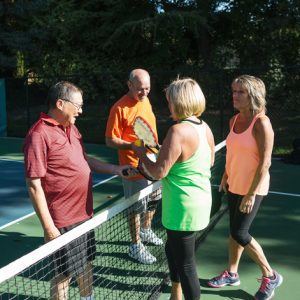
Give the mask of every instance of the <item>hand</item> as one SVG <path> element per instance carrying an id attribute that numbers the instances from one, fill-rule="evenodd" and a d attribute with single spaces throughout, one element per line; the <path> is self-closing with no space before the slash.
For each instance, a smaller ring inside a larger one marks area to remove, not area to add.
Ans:
<path id="1" fill-rule="evenodd" d="M 139 139 L 135 141 L 134 140 L 133 145 L 134 145 L 139 147 L 144 146 L 144 141 Z"/>
<path id="2" fill-rule="evenodd" d="M 137 170 L 130 165 L 123 165 L 125 166 L 120 166 L 120 170 L 118 175 L 122 176 L 121 177 L 125 178 L 138 175 L 139 174 L 138 170 Z"/>
<path id="3" fill-rule="evenodd" d="M 227 176 L 223 176 L 221 182 L 219 186 L 219 192 L 224 192 L 226 195 L 228 191 L 228 189 Z"/>
<path id="4" fill-rule="evenodd" d="M 143 141 L 142 140 L 138 140 L 133 143 L 132 144 L 132 149 L 137 157 L 141 158 L 145 156 L 147 153 L 147 149 L 144 145 Z"/>
<path id="5" fill-rule="evenodd" d="M 239 208 L 241 212 L 245 214 L 249 214 L 252 210 L 255 202 L 255 195 L 245 195 L 243 198 Z"/>
<path id="6" fill-rule="evenodd" d="M 45 242 L 48 242 L 56 238 L 61 235 L 60 231 L 55 227 L 51 228 L 53 229 L 45 230 L 44 233 L 44 238 Z"/>

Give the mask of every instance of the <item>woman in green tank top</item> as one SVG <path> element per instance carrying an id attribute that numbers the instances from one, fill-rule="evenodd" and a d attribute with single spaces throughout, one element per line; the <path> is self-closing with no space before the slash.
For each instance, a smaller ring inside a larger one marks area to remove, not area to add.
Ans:
<path id="1" fill-rule="evenodd" d="M 174 80 L 165 91 L 172 118 L 178 122 L 170 128 L 160 149 L 156 162 L 148 160 L 145 147 L 132 146 L 134 150 L 154 178 L 162 180 L 162 222 L 167 231 L 167 240 L 165 248 L 172 282 L 171 300 L 181 300 L 183 294 L 186 300 L 195 300 L 200 299 L 200 286 L 196 269 L 195 254 L 195 232 L 204 228 L 208 225 L 211 207 L 210 169 L 214 160 L 214 140 L 212 132 L 206 123 L 199 119 L 205 108 L 205 98 L 200 87 L 195 80 L 188 78 Z"/>

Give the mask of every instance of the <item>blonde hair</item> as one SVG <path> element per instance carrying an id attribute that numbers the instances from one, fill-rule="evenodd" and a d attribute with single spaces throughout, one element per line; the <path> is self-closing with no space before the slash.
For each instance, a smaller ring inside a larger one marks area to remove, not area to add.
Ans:
<path id="1" fill-rule="evenodd" d="M 196 81 L 190 78 L 186 78 L 184 79 L 176 79 L 165 89 L 166 97 L 169 102 L 173 104 L 175 114 L 178 119 L 183 119 L 187 118 L 191 116 L 197 116 L 197 117 L 201 116 L 205 109 L 205 105 L 206 103 L 204 95 L 200 87 Z"/>
<path id="2" fill-rule="evenodd" d="M 264 82 L 259 78 L 254 76 L 248 75 L 242 75 L 232 80 L 232 85 L 234 84 L 238 84 L 242 87 L 246 89 L 250 99 L 251 107 L 251 108 L 255 113 L 264 112 L 266 111 L 266 90 Z"/>

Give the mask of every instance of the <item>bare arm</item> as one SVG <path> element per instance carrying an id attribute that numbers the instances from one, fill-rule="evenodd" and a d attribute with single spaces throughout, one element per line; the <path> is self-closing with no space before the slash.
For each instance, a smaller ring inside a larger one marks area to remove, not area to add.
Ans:
<path id="1" fill-rule="evenodd" d="M 106 137 L 106 145 L 109 147 L 117 149 L 126 150 L 131 150 L 132 148 L 132 143 L 125 141 L 120 138 L 112 138 Z"/>
<path id="2" fill-rule="evenodd" d="M 256 195 L 258 189 L 260 185 L 267 173 L 271 165 L 271 159 L 274 140 L 274 133 L 270 121 L 266 116 L 262 118 L 258 118 L 254 126 L 254 136 L 258 147 L 259 155 L 259 164 L 257 169 L 253 180 L 249 190 L 247 194 L 250 195 Z"/>
<path id="3" fill-rule="evenodd" d="M 49 241 L 54 239 L 60 235 L 59 231 L 54 224 L 53 220 L 50 214 L 47 204 L 46 198 L 42 187 L 40 178 L 26 178 L 27 189 L 34 208 L 43 228 L 45 241 Z"/>
<path id="4" fill-rule="evenodd" d="M 125 165 L 121 166 L 113 164 L 103 162 L 99 160 L 92 157 L 87 156 L 87 161 L 92 171 L 96 172 L 97 173 L 104 173 L 118 175 L 124 177 L 130 176 L 132 175 L 136 175 L 137 172 L 129 165 Z M 128 170 L 128 175 L 125 175 L 121 172 L 124 170 Z"/>
<path id="5" fill-rule="evenodd" d="M 219 186 L 219 192 L 222 192 L 227 193 L 228 191 L 228 186 L 227 179 L 228 181 L 228 176 L 226 172 L 226 170 L 225 170 L 222 177 L 221 182 Z"/>
<path id="6" fill-rule="evenodd" d="M 274 133 L 270 121 L 266 116 L 262 118 L 258 118 L 254 124 L 253 133 L 255 139 L 258 147 L 259 155 L 259 164 L 256 171 L 252 182 L 248 192 L 244 197 L 240 206 L 240 210 L 247 213 L 251 212 L 254 204 L 256 194 L 259 187 L 266 175 L 271 165 L 271 158 L 274 140 Z"/>
<path id="7" fill-rule="evenodd" d="M 219 186 L 219 192 L 223 192 L 222 191 L 226 193 L 228 192 L 228 186 L 227 179 L 228 181 L 228 176 L 226 172 L 226 165 L 225 168 L 221 181 L 221 182 Z M 229 130 L 231 130 L 235 116 L 234 116 L 230 119 L 229 124 Z"/>
<path id="8" fill-rule="evenodd" d="M 215 146 L 214 137 L 212 132 L 209 126 L 207 124 L 206 127 L 206 132 L 207 140 L 211 150 L 211 166 L 215 165 L 214 164 L 215 158 Z"/>

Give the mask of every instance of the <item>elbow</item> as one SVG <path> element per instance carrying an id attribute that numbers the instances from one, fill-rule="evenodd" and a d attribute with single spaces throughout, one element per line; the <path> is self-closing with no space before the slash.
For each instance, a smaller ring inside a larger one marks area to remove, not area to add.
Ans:
<path id="1" fill-rule="evenodd" d="M 117 148 L 112 138 L 108 137 L 106 137 L 105 140 L 106 146 L 112 148 Z"/>
<path id="2" fill-rule="evenodd" d="M 262 170 L 266 172 L 268 172 L 269 168 L 270 170 L 271 164 L 271 160 L 267 160 L 269 161 L 265 161 L 262 166 Z"/>
<path id="3" fill-rule="evenodd" d="M 159 169 L 155 172 L 154 176 L 157 180 L 161 180 L 162 179 L 168 175 L 168 172 L 164 170 L 160 169 Z"/>
<path id="4" fill-rule="evenodd" d="M 105 139 L 106 146 L 111 147 L 111 139 L 107 137 Z"/>

